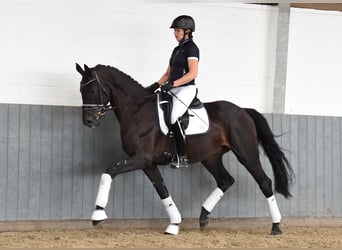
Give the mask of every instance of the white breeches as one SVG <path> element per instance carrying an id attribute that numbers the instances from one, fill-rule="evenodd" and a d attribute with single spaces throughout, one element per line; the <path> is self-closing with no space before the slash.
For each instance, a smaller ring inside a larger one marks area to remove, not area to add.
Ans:
<path id="1" fill-rule="evenodd" d="M 180 117 L 185 113 L 192 101 L 195 97 L 197 92 L 197 89 L 195 85 L 189 85 L 182 87 L 178 87 L 171 89 L 171 92 L 176 96 L 172 96 L 172 98 L 173 106 L 171 116 L 171 123 L 174 124 L 178 119 Z"/>

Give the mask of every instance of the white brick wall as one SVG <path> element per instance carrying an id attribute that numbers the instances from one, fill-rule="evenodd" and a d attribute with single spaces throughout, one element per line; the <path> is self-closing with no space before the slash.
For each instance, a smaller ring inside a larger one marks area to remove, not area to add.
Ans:
<path id="1" fill-rule="evenodd" d="M 167 3 L 100 0 L 95 2 L 90 0 L 2 0 L 0 11 L 0 66 L 1 70 L 0 87 L 0 103 L 10 103 L 81 106 L 79 87 L 80 76 L 75 70 L 75 62 L 92 66 L 99 63 L 115 66 L 126 72 L 145 86 L 158 79 L 165 69 L 171 52 L 176 43 L 172 31 L 168 28 L 173 18 L 184 13 L 193 15 L 197 24 L 195 39 L 201 50 L 200 72 L 197 81 L 200 91 L 199 96 L 204 101 L 211 101 L 220 99 L 229 100 L 239 105 L 253 107 L 262 112 L 272 112 L 276 29 L 277 23 L 277 7 L 262 6 L 241 4 Z M 340 91 L 342 79 L 342 13 L 338 12 L 298 9 L 291 9 L 285 113 L 294 114 L 331 115 L 342 116 Z"/>
<path id="2" fill-rule="evenodd" d="M 302 114 L 319 115 L 342 116 L 342 98 L 341 93 L 342 87 L 342 12 L 301 9 L 292 8 L 291 12 L 290 21 L 290 38 L 289 45 L 286 96 L 285 111 L 290 114 Z"/>
<path id="3" fill-rule="evenodd" d="M 274 63 L 274 46 L 276 31 L 277 8 L 273 7 L 239 4 L 213 5 L 206 4 L 141 2 L 101 0 L 94 1 L 88 0 L 2 0 L 0 11 L 0 50 L 1 58 L 0 103 L 44 104 L 49 105 L 82 105 L 78 88 L 80 77 L 75 70 L 75 62 L 92 66 L 99 63 L 115 66 L 127 73 L 144 85 L 150 84 L 159 78 L 166 68 L 171 51 L 177 45 L 169 26 L 174 17 L 184 13 L 192 15 L 197 23 L 195 39 L 201 50 L 200 72 L 197 82 L 200 89 L 200 98 L 204 101 L 223 99 L 232 101 L 240 105 L 253 107 L 265 112 L 271 112 Z"/>

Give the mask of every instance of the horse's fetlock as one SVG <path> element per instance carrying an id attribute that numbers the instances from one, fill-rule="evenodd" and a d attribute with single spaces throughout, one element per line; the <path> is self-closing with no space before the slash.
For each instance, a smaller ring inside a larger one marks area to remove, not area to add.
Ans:
<path id="1" fill-rule="evenodd" d="M 104 210 L 104 208 L 100 206 L 96 205 L 95 210 Z"/>
<path id="2" fill-rule="evenodd" d="M 117 165 L 110 167 L 105 170 L 105 173 L 110 175 L 112 179 L 117 175 L 117 171 L 118 167 Z"/>
<path id="3" fill-rule="evenodd" d="M 208 212 L 203 206 L 201 209 L 200 219 L 208 218 L 208 215 L 211 213 L 209 212 Z"/>

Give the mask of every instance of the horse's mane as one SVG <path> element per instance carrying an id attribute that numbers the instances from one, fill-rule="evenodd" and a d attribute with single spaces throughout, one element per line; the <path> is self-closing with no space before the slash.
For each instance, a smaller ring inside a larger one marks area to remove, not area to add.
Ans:
<path id="1" fill-rule="evenodd" d="M 124 78 L 140 87 L 144 89 L 145 89 L 141 84 L 129 75 L 115 67 L 108 65 L 103 65 L 99 64 L 94 67 L 95 70 L 102 69 L 108 69 L 117 73 L 120 75 Z"/>

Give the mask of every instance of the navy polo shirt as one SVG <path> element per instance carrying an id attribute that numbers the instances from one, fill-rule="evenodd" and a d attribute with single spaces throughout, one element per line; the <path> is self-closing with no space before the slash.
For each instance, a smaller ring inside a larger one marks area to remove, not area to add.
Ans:
<path id="1" fill-rule="evenodd" d="M 184 75 L 189 72 L 188 61 L 188 59 L 195 58 L 199 61 L 199 50 L 195 43 L 194 43 L 192 39 L 189 39 L 179 44 L 173 51 L 169 62 L 171 69 L 169 80 L 169 82 L 172 82 L 180 78 Z M 193 85 L 195 82 L 194 80 L 191 81 L 181 86 Z"/>

